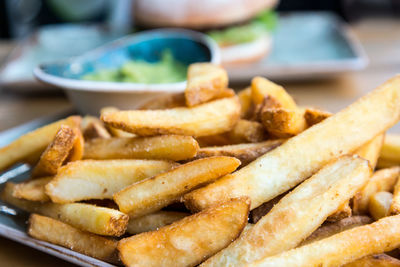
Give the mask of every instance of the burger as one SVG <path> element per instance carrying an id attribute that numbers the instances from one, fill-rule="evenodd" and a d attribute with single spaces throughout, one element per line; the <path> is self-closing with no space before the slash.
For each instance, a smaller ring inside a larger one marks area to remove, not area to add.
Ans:
<path id="1" fill-rule="evenodd" d="M 216 41 L 220 48 L 222 61 L 222 65 L 228 65 L 253 62 L 259 60 L 267 55 L 270 51 L 272 47 L 272 40 L 271 33 L 277 25 L 277 16 L 273 9 L 277 4 L 278 0 L 164 0 L 135 0 L 134 11 L 134 16 L 136 24 L 144 27 L 179 27 L 200 30 L 207 34 Z"/>

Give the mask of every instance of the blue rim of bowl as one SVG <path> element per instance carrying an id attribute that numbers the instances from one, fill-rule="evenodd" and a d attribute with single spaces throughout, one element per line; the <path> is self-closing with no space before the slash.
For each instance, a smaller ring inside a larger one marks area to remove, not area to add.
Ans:
<path id="1" fill-rule="evenodd" d="M 33 71 L 35 78 L 44 83 L 70 90 L 82 91 L 105 92 L 166 92 L 182 92 L 186 86 L 186 81 L 175 83 L 152 84 L 134 83 L 111 82 L 95 81 L 89 81 L 58 77 L 47 73 L 43 70 L 46 65 L 64 63 L 74 64 L 74 61 L 81 57 L 90 55 L 91 54 L 100 54 L 104 51 L 108 50 L 112 47 L 118 47 L 123 45 L 128 40 L 133 38 L 138 42 L 153 38 L 154 35 L 163 34 L 169 34 L 173 35 L 186 36 L 190 39 L 205 44 L 210 51 L 211 57 L 210 63 L 220 64 L 221 60 L 220 52 L 218 46 L 215 41 L 208 36 L 202 33 L 186 29 L 172 28 L 151 30 L 136 34 L 123 37 L 106 44 L 84 54 L 66 61 L 39 64 Z"/>

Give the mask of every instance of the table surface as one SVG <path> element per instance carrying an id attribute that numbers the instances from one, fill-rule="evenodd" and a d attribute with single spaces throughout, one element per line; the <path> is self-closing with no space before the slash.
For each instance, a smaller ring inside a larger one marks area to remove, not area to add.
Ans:
<path id="1" fill-rule="evenodd" d="M 282 84 L 295 98 L 300 105 L 308 105 L 320 107 L 333 112 L 337 112 L 391 77 L 400 72 L 400 20 L 384 18 L 368 18 L 350 26 L 363 45 L 370 60 L 370 64 L 364 71 L 349 73 L 333 79 L 308 82 L 294 82 Z M 64 110 L 71 107 L 65 96 L 61 94 L 31 95 L 14 94 L 0 91 L 0 131 L 13 127 L 38 117 Z M 73 266 L 71 264 L 4 238 L 0 238 L 0 266 L 10 266 L 17 267 L 24 266 L 41 267 L 52 266 Z M 10 43 L 0 41 L 0 64 L 14 46 Z M 400 132 L 400 126 L 396 125 L 390 131 Z"/>

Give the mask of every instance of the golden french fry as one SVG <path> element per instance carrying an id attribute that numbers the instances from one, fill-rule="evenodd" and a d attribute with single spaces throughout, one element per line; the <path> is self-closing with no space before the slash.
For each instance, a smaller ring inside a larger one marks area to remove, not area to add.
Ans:
<path id="1" fill-rule="evenodd" d="M 399 166 L 400 164 L 400 135 L 396 134 L 386 134 L 386 135 L 383 146 L 382 147 L 380 158 L 381 159 L 392 162 L 396 162 Z"/>
<path id="2" fill-rule="evenodd" d="M 107 125 L 143 136 L 166 134 L 176 134 L 196 136 L 204 136 L 216 134 L 231 130 L 238 121 L 240 114 L 240 104 L 237 97 L 225 98 L 202 104 L 192 108 L 177 108 L 162 110 L 142 110 L 120 111 L 102 114 L 101 118 Z"/>
<path id="3" fill-rule="evenodd" d="M 302 242 L 299 246 L 305 245 L 331 236 L 338 233 L 360 226 L 372 223 L 374 221 L 370 217 L 366 216 L 353 216 L 351 217 L 345 218 L 339 221 L 332 223 L 325 224 L 316 230 L 306 239 Z"/>
<path id="4" fill-rule="evenodd" d="M 193 158 L 197 153 L 199 146 L 196 140 L 190 136 L 168 135 L 160 135 L 162 136 L 148 137 L 120 138 L 98 139 L 89 140 L 85 145 L 84 156 L 85 159 L 162 159 L 178 161 Z"/>
<path id="5" fill-rule="evenodd" d="M 52 176 L 56 174 L 58 170 L 63 164 L 66 160 L 72 149 L 78 137 L 77 131 L 70 127 L 62 124 L 60 128 L 53 140 L 42 154 L 39 161 L 35 167 L 32 172 L 32 177 Z"/>
<path id="6" fill-rule="evenodd" d="M 241 144 L 221 146 L 208 147 L 204 147 L 200 148 L 195 159 L 203 158 L 207 157 L 216 156 L 229 156 L 237 158 L 242 162 L 241 166 L 246 165 L 260 156 L 268 152 L 282 144 L 285 141 L 282 139 L 278 139 L 276 140 L 270 140 L 262 142 L 257 143 Z"/>
<path id="7" fill-rule="evenodd" d="M 136 137 L 136 135 L 135 134 L 126 132 L 119 129 L 117 129 L 108 125 L 105 125 L 106 129 L 110 132 L 113 137 Z M 105 107 L 100 110 L 100 114 L 113 113 L 111 112 L 121 111 L 115 107 L 108 106 L 110 107 Z"/>
<path id="8" fill-rule="evenodd" d="M 295 247 L 320 226 L 330 214 L 331 214 L 343 203 L 354 195 L 365 183 L 369 177 L 371 171 L 367 161 L 355 156 L 343 156 L 336 161 L 327 165 L 313 176 L 301 184 L 285 196 L 262 218 L 246 233 L 239 238 L 222 251 L 218 253 L 206 261 L 200 266 L 242 266 L 267 256 L 273 255 Z"/>
<path id="9" fill-rule="evenodd" d="M 54 178 L 46 187 L 46 193 L 54 203 L 66 203 L 92 199 L 112 199 L 113 194 L 132 184 L 142 180 L 170 170 L 179 165 L 173 162 L 157 160 L 85 160 L 70 163 L 60 169 L 58 174 Z"/>
<path id="10" fill-rule="evenodd" d="M 228 75 L 225 69 L 217 65 L 212 64 L 208 63 L 197 63 L 189 65 L 187 76 L 187 86 L 185 91 L 185 95 L 186 105 L 190 107 L 204 103 L 209 101 L 215 98 L 223 90 L 228 86 Z"/>
<path id="11" fill-rule="evenodd" d="M 241 113 L 240 117 L 243 119 L 245 119 L 249 117 L 253 103 L 252 105 L 252 95 L 251 88 L 249 87 L 245 89 L 240 91 L 237 95 L 238 96 L 241 107 Z"/>
<path id="12" fill-rule="evenodd" d="M 54 177 L 41 177 L 43 178 L 39 178 L 21 183 L 15 185 L 14 191 L 13 192 L 13 196 L 17 198 L 24 199 L 32 201 L 35 201 L 46 202 L 50 200 L 48 196 L 45 192 L 45 185 L 49 183 L 53 178 Z"/>
<path id="13" fill-rule="evenodd" d="M 71 225 L 81 230 L 97 234 L 111 236 L 120 236 L 125 232 L 129 218 L 126 214 L 110 208 L 99 207 L 92 205 L 80 203 L 61 204 L 49 203 L 41 203 L 20 199 L 13 197 L 13 193 L 15 186 L 15 184 L 8 182 L 1 193 L 0 198 L 5 202 L 32 213 L 36 213 L 59 220 L 63 222 Z"/>
<path id="14" fill-rule="evenodd" d="M 372 168 L 375 169 L 379 156 L 385 137 L 385 134 L 381 134 L 371 140 L 356 150 L 355 153 L 356 154 L 368 160 Z"/>
<path id="15" fill-rule="evenodd" d="M 347 108 L 285 142 L 285 143 L 232 174 L 228 175 L 205 187 L 194 191 L 185 196 L 185 204 L 195 210 L 200 210 L 231 198 L 244 195 L 251 197 L 251 210 L 288 190 L 309 177 L 327 163 L 341 155 L 351 152 L 396 123 L 400 115 L 400 76 L 396 76 L 371 93 L 352 104 Z"/>
<path id="16" fill-rule="evenodd" d="M 310 127 L 314 125 L 319 123 L 332 115 L 332 113 L 322 110 L 314 108 L 306 108 L 304 113 L 304 117 L 308 127 Z"/>
<path id="17" fill-rule="evenodd" d="M 88 116 L 83 117 L 82 120 L 81 124 L 82 134 L 85 140 L 87 140 L 97 138 L 110 138 L 111 136 L 107 129 L 105 128 L 103 123 L 97 118 L 92 116 L 86 115 Z"/>
<path id="18" fill-rule="evenodd" d="M 141 105 L 139 109 L 142 110 L 152 110 L 169 109 L 179 107 L 183 107 L 186 105 L 185 101 L 185 97 L 184 93 L 174 93 L 172 94 L 167 94 L 160 96 L 157 97 L 148 101 L 142 105 Z"/>
<path id="19" fill-rule="evenodd" d="M 301 109 L 295 109 L 291 110 L 283 108 L 270 108 L 262 111 L 261 116 L 261 121 L 263 125 L 267 132 L 276 137 L 281 138 L 287 138 L 299 134 L 307 128 L 307 124 L 304 118 L 304 111 Z"/>
<path id="20" fill-rule="evenodd" d="M 8 145 L 0 149 L 0 170 L 3 170 L 11 166 L 16 163 L 23 161 L 27 158 L 30 158 L 30 162 L 34 162 L 37 161 L 41 154 L 51 142 L 58 131 L 61 125 L 67 125 L 72 127 L 79 126 L 80 122 L 80 116 L 72 116 L 67 118 L 50 124 L 37 129 L 22 136 Z M 35 156 L 38 157 L 34 159 L 29 156 Z"/>
<path id="21" fill-rule="evenodd" d="M 400 267 L 400 260 L 396 258 L 390 256 L 386 254 L 377 254 L 375 255 L 369 255 L 344 265 L 341 267 Z"/>
<path id="22" fill-rule="evenodd" d="M 169 211 L 159 211 L 154 213 L 143 216 L 138 218 L 134 218 L 130 219 L 127 228 L 127 232 L 131 234 L 137 234 L 145 232 L 154 231 L 160 228 L 171 224 L 181 219 L 190 215 L 189 213 Z"/>
<path id="23" fill-rule="evenodd" d="M 192 190 L 197 187 L 213 181 L 216 179 L 233 171 L 240 165 L 240 161 L 232 157 L 219 156 L 200 159 L 184 164 L 169 171 L 148 179 L 143 180 L 129 186 L 114 195 L 114 200 L 118 205 L 120 210 L 130 215 L 131 218 L 138 217 L 157 211 L 179 199 L 182 195 Z"/>
<path id="24" fill-rule="evenodd" d="M 400 215 L 397 215 L 384 218 L 376 222 L 369 225 L 360 226 L 334 235 L 316 242 L 269 257 L 264 258 L 247 266 L 252 267 L 261 266 L 265 267 L 272 266 L 295 266 L 299 267 L 324 266 L 342 266 L 342 265 L 371 254 L 376 254 L 391 250 L 400 246 Z"/>
<path id="25" fill-rule="evenodd" d="M 283 87 L 276 84 L 262 77 L 253 77 L 251 84 L 252 98 L 254 105 L 262 104 L 265 97 L 270 96 L 279 102 L 282 108 L 289 109 L 296 109 L 297 105 L 293 99 L 286 91 Z"/>
<path id="26" fill-rule="evenodd" d="M 327 222 L 336 222 L 348 217 L 350 217 L 352 214 L 352 210 L 350 206 L 349 201 L 347 201 L 339 207 L 338 210 L 337 210 L 326 219 Z"/>
<path id="27" fill-rule="evenodd" d="M 184 218 L 168 226 L 162 227 L 157 231 L 144 233 L 123 239 L 118 243 L 118 248 L 122 262 L 128 266 L 143 266 L 147 267 L 156 266 L 195 266 L 205 259 L 227 246 L 233 240 L 238 237 L 245 226 L 247 222 L 249 203 L 247 198 L 242 198 L 229 201 L 220 206 L 216 206 L 199 213 Z"/>
<path id="28" fill-rule="evenodd" d="M 77 136 L 77 137 L 72 148 L 72 149 L 65 162 L 71 162 L 75 161 L 80 160 L 83 158 L 84 150 L 84 144 L 85 144 L 83 136 L 79 128 L 75 128 L 73 129 Z"/>
<path id="29" fill-rule="evenodd" d="M 227 133 L 227 137 L 229 141 L 231 144 L 248 143 L 253 143 L 260 142 L 265 140 L 267 135 L 262 124 L 258 122 L 240 119 L 230 132 Z"/>
<path id="30" fill-rule="evenodd" d="M 105 261 L 113 263 L 118 263 L 117 246 L 118 242 L 117 241 L 100 236 L 87 232 L 82 231 L 67 224 L 51 218 L 42 216 L 36 214 L 32 214 L 29 219 L 28 234 L 35 238 L 61 246 L 65 247 L 83 254 Z"/>
<path id="31" fill-rule="evenodd" d="M 394 187 L 393 194 L 392 202 L 390 208 L 389 212 L 391 215 L 395 215 L 400 214 L 400 179 L 398 179 Z"/>
<path id="32" fill-rule="evenodd" d="M 394 167 L 386 169 L 382 169 L 375 172 L 366 185 L 363 189 L 354 196 L 353 201 L 353 212 L 356 214 L 362 214 L 368 212 L 368 204 L 371 196 L 380 191 L 386 191 L 390 192 L 394 190 L 393 189 L 397 181 L 400 174 L 400 167 Z"/>
<path id="33" fill-rule="evenodd" d="M 389 210 L 392 202 L 393 196 L 393 194 L 389 192 L 384 191 L 380 191 L 372 195 L 369 200 L 368 207 L 369 212 L 372 217 L 376 220 L 378 220 L 389 215 Z"/>

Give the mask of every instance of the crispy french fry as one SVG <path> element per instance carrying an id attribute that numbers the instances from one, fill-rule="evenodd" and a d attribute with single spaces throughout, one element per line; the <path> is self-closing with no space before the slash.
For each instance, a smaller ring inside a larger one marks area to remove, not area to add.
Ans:
<path id="1" fill-rule="evenodd" d="M 196 140 L 190 136 L 168 135 L 161 135 L 163 136 L 147 137 L 122 138 L 96 139 L 90 140 L 85 144 L 84 159 L 164 159 L 178 161 L 193 158 L 197 153 L 199 146 Z"/>
<path id="2" fill-rule="evenodd" d="M 145 232 L 154 231 L 160 228 L 171 224 L 181 219 L 190 215 L 189 213 L 169 211 L 159 211 L 154 213 L 143 216 L 138 218 L 134 218 L 130 219 L 127 228 L 127 232 L 131 234 L 137 234 Z"/>
<path id="3" fill-rule="evenodd" d="M 227 133 L 228 140 L 229 140 L 231 144 L 248 143 L 253 143 L 260 142 L 265 140 L 267 135 L 262 124 L 258 122 L 240 119 L 230 132 Z"/>
<path id="4" fill-rule="evenodd" d="M 356 214 L 363 214 L 368 212 L 368 205 L 370 197 L 376 193 L 380 191 L 386 191 L 390 192 L 394 190 L 393 189 L 400 175 L 400 167 L 391 167 L 393 168 L 384 169 L 376 171 L 370 179 L 364 188 L 354 196 L 353 201 L 353 212 Z"/>
<path id="5" fill-rule="evenodd" d="M 305 245 L 314 242 L 331 236 L 338 233 L 360 226 L 372 223 L 374 221 L 370 217 L 366 216 L 354 216 L 346 218 L 339 221 L 332 223 L 325 224 L 312 233 L 309 237 L 302 242 L 299 246 Z"/>
<path id="6" fill-rule="evenodd" d="M 132 133 L 125 132 L 125 131 L 106 125 L 105 124 L 106 129 L 110 132 L 113 137 L 135 137 L 136 135 Z M 120 110 L 115 107 L 114 107 L 108 106 L 110 107 L 105 107 L 100 110 L 100 114 L 112 113 Z"/>
<path id="7" fill-rule="evenodd" d="M 297 105 L 293 99 L 286 91 L 283 87 L 276 84 L 262 77 L 254 77 L 251 82 L 252 98 L 254 105 L 262 104 L 265 97 L 270 96 L 279 102 L 282 108 L 291 109 L 296 109 Z"/>
<path id="8" fill-rule="evenodd" d="M 344 267 L 400 267 L 400 260 L 396 258 L 390 256 L 386 254 L 378 254 L 374 255 L 369 255 L 349 263 L 346 264 L 342 266 Z"/>
<path id="9" fill-rule="evenodd" d="M 310 127 L 314 125 L 319 123 L 332 115 L 332 113 L 322 110 L 314 108 L 306 108 L 304 112 L 304 117 L 308 127 Z"/>
<path id="10" fill-rule="evenodd" d="M 97 118 L 92 116 L 86 115 L 88 116 L 83 117 L 82 120 L 81 124 L 82 134 L 85 140 L 87 140 L 97 138 L 110 138 L 111 136 L 107 129 L 105 128 L 103 123 Z"/>
<path id="11" fill-rule="evenodd" d="M 78 128 L 74 128 L 74 132 L 76 133 L 77 137 L 72 148 L 72 149 L 65 162 L 71 162 L 79 160 L 81 160 L 83 156 L 84 152 L 84 146 L 85 142 L 84 141 L 83 136 L 80 129 Z"/>
<path id="12" fill-rule="evenodd" d="M 157 97 L 148 101 L 138 108 L 141 110 L 152 110 L 169 109 L 179 107 L 183 107 L 186 105 L 185 101 L 185 97 L 184 93 L 175 93 L 171 94 L 168 94 L 160 96 Z"/>
<path id="13" fill-rule="evenodd" d="M 221 146 L 208 147 L 204 147 L 200 148 L 195 159 L 203 158 L 207 157 L 216 156 L 229 156 L 237 158 L 242 162 L 241 166 L 246 165 L 260 156 L 268 152 L 282 144 L 285 140 L 279 139 L 275 140 L 270 140 L 262 142 L 257 143 L 241 144 Z"/>
<path id="14" fill-rule="evenodd" d="M 118 205 L 120 210 L 130 215 L 131 218 L 138 217 L 157 211 L 179 199 L 182 195 L 192 190 L 197 187 L 213 181 L 216 179 L 233 171 L 240 165 L 240 161 L 232 157 L 219 156 L 200 159 L 187 163 L 169 171 L 148 179 L 136 183 L 122 190 L 114 195 L 114 200 Z"/>
<path id="15" fill-rule="evenodd" d="M 204 103 L 209 101 L 215 98 L 223 90 L 228 86 L 228 75 L 225 69 L 217 65 L 212 64 L 208 63 L 197 63 L 189 65 L 187 76 L 187 86 L 185 91 L 185 95 L 186 105 L 190 107 Z"/>
<path id="16" fill-rule="evenodd" d="M 400 76 L 396 76 L 371 93 L 352 104 L 347 108 L 285 142 L 285 143 L 232 174 L 228 175 L 205 187 L 194 191 L 185 196 L 185 204 L 193 210 L 200 210 L 233 197 L 245 195 L 251 197 L 251 210 L 288 190 L 309 177 L 328 162 L 343 154 L 350 153 L 397 122 L 400 114 Z"/>
<path id="17" fill-rule="evenodd" d="M 270 108 L 262 111 L 261 116 L 261 121 L 263 125 L 267 132 L 278 138 L 285 138 L 293 136 L 299 134 L 307 128 L 307 124 L 304 118 L 304 110 L 300 109 L 295 109 L 291 110 L 283 108 Z"/>
<path id="18" fill-rule="evenodd" d="M 120 240 L 118 248 L 122 262 L 128 266 L 143 266 L 147 267 L 156 266 L 195 266 L 205 259 L 227 246 L 233 240 L 238 237 L 245 226 L 247 222 L 249 203 L 247 198 L 242 198 L 229 201 L 220 206 L 216 206 L 199 213 L 187 217 L 168 226 L 162 227 L 157 231 L 144 233 Z"/>
<path id="19" fill-rule="evenodd" d="M 398 179 L 394 187 L 393 194 L 392 202 L 390 208 L 389 212 L 391 215 L 395 215 L 400 214 L 400 179 Z"/>
<path id="20" fill-rule="evenodd" d="M 342 266 L 342 265 L 371 254 L 376 254 L 391 250 L 400 246 L 400 215 L 397 215 L 384 218 L 376 222 L 369 225 L 360 226 L 334 235 L 316 242 L 269 257 L 264 258 L 257 262 L 247 265 L 250 267 L 261 266 L 265 267 L 270 266 L 295 266 L 299 267 L 324 266 Z"/>
<path id="21" fill-rule="evenodd" d="M 378 220 L 389 215 L 389 210 L 392 202 L 393 196 L 393 194 L 389 192 L 384 191 L 380 191 L 372 195 L 369 200 L 368 207 L 369 212 L 372 217 L 376 220 Z"/>
<path id="22" fill-rule="evenodd" d="M 400 135 L 396 134 L 386 134 L 385 140 L 383 145 L 382 148 L 380 158 L 388 161 L 395 162 L 399 165 L 400 165 Z"/>
<path id="23" fill-rule="evenodd" d="M 59 172 L 51 182 L 46 187 L 46 193 L 54 203 L 66 203 L 92 199 L 112 199 L 113 194 L 132 184 L 142 180 L 170 170 L 179 165 L 173 162 L 157 160 L 84 160 L 70 163 L 60 169 Z"/>
<path id="24" fill-rule="evenodd" d="M 72 116 L 67 118 L 42 127 L 24 135 L 19 138 L 8 145 L 0 149 L 0 170 L 3 170 L 11 166 L 16 163 L 23 161 L 31 156 L 40 157 L 41 154 L 51 142 L 58 131 L 61 125 L 67 125 L 73 127 L 80 125 L 80 117 L 76 116 Z M 30 162 L 34 162 L 38 160 L 38 158 L 36 159 L 30 158 Z"/>
<path id="25" fill-rule="evenodd" d="M 356 154 L 368 160 L 372 168 L 375 169 L 379 156 L 385 137 L 385 136 L 386 135 L 382 134 L 374 138 L 370 141 L 365 144 L 355 151 L 355 155 Z"/>
<path id="26" fill-rule="evenodd" d="M 348 217 L 350 217 L 352 214 L 352 210 L 350 206 L 349 201 L 347 201 L 341 205 L 337 210 L 326 219 L 326 221 L 331 222 L 336 222 Z"/>
<path id="27" fill-rule="evenodd" d="M 240 117 L 243 119 L 245 119 L 249 117 L 253 103 L 252 105 L 252 95 L 251 88 L 249 87 L 237 93 L 241 107 L 241 113 Z"/>
<path id="28" fill-rule="evenodd" d="M 29 221 L 28 234 L 33 237 L 41 240 L 65 247 L 83 254 L 105 261 L 113 263 L 118 263 L 117 246 L 118 242 L 117 241 L 100 236 L 87 232 L 82 231 L 67 224 L 51 218 L 42 216 L 35 214 L 31 214 Z"/>
<path id="29" fill-rule="evenodd" d="M 61 204 L 49 203 L 42 203 L 19 199 L 13 197 L 13 193 L 15 186 L 15 184 L 8 182 L 1 193 L 0 198 L 5 202 L 32 213 L 36 213 L 59 220 L 63 222 L 71 225 L 81 230 L 101 235 L 116 236 L 122 235 L 125 231 L 128 223 L 129 217 L 125 214 L 117 210 L 80 203 Z"/>
<path id="30" fill-rule="evenodd" d="M 46 202 L 50 200 L 48 196 L 45 192 L 45 185 L 49 183 L 53 178 L 54 177 L 41 177 L 43 178 L 39 178 L 25 182 L 17 184 L 16 184 L 13 192 L 13 196 L 17 198 L 24 199 L 32 201 L 35 201 Z"/>
<path id="31" fill-rule="evenodd" d="M 52 176 L 56 174 L 58 170 L 63 164 L 66 160 L 72 149 L 78 137 L 77 131 L 70 127 L 65 125 L 61 125 L 60 129 L 55 136 L 54 139 L 48 146 L 41 156 L 39 161 L 35 167 L 32 172 L 32 177 Z"/>
<path id="32" fill-rule="evenodd" d="M 225 249 L 204 262 L 201 266 L 242 266 L 267 256 L 273 255 L 295 247 L 320 226 L 330 214 L 331 214 L 343 203 L 354 195 L 365 183 L 369 177 L 371 171 L 366 160 L 360 158 L 355 156 L 343 156 L 336 161 L 327 165 L 317 173 L 297 187 L 285 196 L 262 218 L 245 234 L 231 244 Z"/>
<path id="33" fill-rule="evenodd" d="M 237 122 L 240 116 L 240 104 L 237 97 L 225 98 L 202 104 L 192 108 L 178 108 L 162 110 L 142 110 L 120 111 L 102 114 L 101 118 L 107 125 L 143 136 L 163 134 L 176 134 L 196 136 L 204 136 L 216 134 L 231 130 Z"/>

